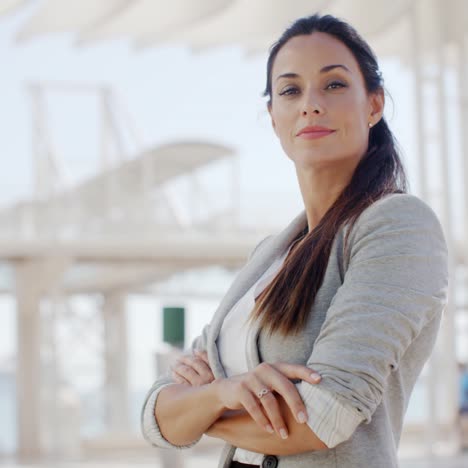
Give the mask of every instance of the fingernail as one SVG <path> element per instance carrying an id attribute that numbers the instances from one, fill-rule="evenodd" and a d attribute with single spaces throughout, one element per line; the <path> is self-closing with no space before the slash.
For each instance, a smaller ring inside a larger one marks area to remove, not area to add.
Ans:
<path id="1" fill-rule="evenodd" d="M 306 422 L 306 416 L 304 412 L 302 411 L 301 410 L 298 414 L 298 419 L 300 423 L 302 423 Z"/>
<path id="2" fill-rule="evenodd" d="M 314 372 L 313 374 L 312 372 L 310 376 L 313 381 L 317 382 L 321 380 L 321 378 L 320 374 Z"/>
<path id="3" fill-rule="evenodd" d="M 266 429 L 269 433 L 273 433 L 274 431 L 273 427 L 271 425 L 267 425 L 266 428 Z"/>
<path id="4" fill-rule="evenodd" d="M 281 430 L 279 431 L 282 438 L 285 439 L 289 436 L 288 435 L 285 429 L 281 428 L 283 429 L 279 429 Z"/>

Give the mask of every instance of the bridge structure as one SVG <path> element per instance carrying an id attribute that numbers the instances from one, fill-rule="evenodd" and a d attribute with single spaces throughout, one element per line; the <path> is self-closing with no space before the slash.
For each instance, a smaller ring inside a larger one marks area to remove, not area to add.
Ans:
<path id="1" fill-rule="evenodd" d="M 110 433 L 118 434 L 128 430 L 128 382 L 125 308 L 126 298 L 131 293 L 165 296 L 164 290 L 155 286 L 180 273 L 220 267 L 233 272 L 245 263 L 248 252 L 264 233 L 240 227 L 238 220 L 238 156 L 233 148 L 210 141 L 180 140 L 138 150 L 134 155 L 125 150 L 121 129 L 116 125 L 118 112 L 123 113 L 112 90 L 97 86 L 62 83 L 34 83 L 29 86 L 34 134 L 35 191 L 33 199 L 20 201 L 0 210 L 0 257 L 4 271 L 0 278 L 0 292 L 15 294 L 17 306 L 17 360 L 16 364 L 19 442 L 20 453 L 27 458 L 33 458 L 45 450 L 44 445 L 53 453 L 60 416 L 56 405 L 60 400 L 63 362 L 57 352 L 55 330 L 65 324 L 79 330 L 85 327 L 82 346 L 97 339 L 102 341 L 106 411 Z M 101 159 L 97 172 L 71 184 L 66 178 L 66 157 L 55 150 L 52 126 L 48 124 L 47 97 L 55 92 L 94 95 L 101 115 Z M 91 317 L 74 308 L 72 298 L 77 295 L 93 295 L 99 298 L 95 316 Z M 208 173 L 223 178 L 224 193 L 211 191 L 205 182 Z M 176 296 L 179 302 L 198 293 L 181 285 Z M 142 144 L 134 137 L 133 146 L 139 148 Z"/>

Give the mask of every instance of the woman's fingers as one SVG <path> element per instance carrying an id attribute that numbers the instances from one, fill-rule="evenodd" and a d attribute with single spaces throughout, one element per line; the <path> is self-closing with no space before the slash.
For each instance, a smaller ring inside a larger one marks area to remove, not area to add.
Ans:
<path id="1" fill-rule="evenodd" d="M 209 366 L 209 363 L 207 351 L 202 351 L 195 349 L 194 352 L 195 355 L 201 359 Z"/>
<path id="2" fill-rule="evenodd" d="M 263 363 L 257 367 L 259 374 L 263 380 L 268 382 L 272 390 L 274 390 L 281 395 L 286 402 L 298 423 L 304 423 L 307 419 L 307 411 L 303 401 L 295 385 L 286 377 L 274 367 L 266 363 Z M 280 435 L 284 438 L 284 433 L 280 431 Z M 282 429 L 287 432 L 285 424 Z"/>
<path id="3" fill-rule="evenodd" d="M 194 356 L 188 356 L 186 355 L 179 358 L 178 357 L 178 361 L 184 364 L 192 367 L 201 375 L 212 375 L 212 373 L 210 367 L 201 358 Z"/>
<path id="4" fill-rule="evenodd" d="M 312 383 L 310 375 L 311 371 L 304 366 L 284 363 L 280 363 L 273 365 L 266 363 L 262 363 L 257 368 L 259 374 L 263 380 L 268 382 L 271 388 L 277 392 L 283 397 L 297 421 L 304 424 L 307 420 L 307 411 L 304 403 L 295 385 L 288 378 L 302 379 L 308 376 L 308 381 Z"/>
<path id="5" fill-rule="evenodd" d="M 264 411 L 270 422 L 274 430 L 280 437 L 285 438 L 288 436 L 288 431 L 284 420 L 281 412 L 279 404 L 276 398 L 271 391 L 267 391 L 269 392 L 260 397 L 258 396 L 261 403 L 263 405 Z"/>
<path id="6" fill-rule="evenodd" d="M 208 363 L 204 360 L 202 355 L 198 356 L 182 355 L 176 361 L 172 368 L 173 373 L 190 385 L 199 386 L 212 382 L 215 378 Z"/>
<path id="7" fill-rule="evenodd" d="M 270 421 L 266 416 L 262 408 L 262 404 L 259 400 L 258 397 L 244 381 L 241 385 L 241 390 L 240 401 L 245 409 L 250 415 L 258 425 L 266 430 L 270 433 L 275 432 Z"/>
<path id="8" fill-rule="evenodd" d="M 285 423 L 278 403 L 275 396 L 272 392 L 267 380 L 270 375 L 266 375 L 267 379 L 260 378 L 253 370 L 249 372 L 218 380 L 218 384 L 215 388 L 219 399 L 226 409 L 234 410 L 245 409 L 259 426 L 271 433 L 276 432 L 281 438 L 287 438 L 287 427 Z M 263 392 L 264 388 L 268 391 Z"/>
<path id="9" fill-rule="evenodd" d="M 299 379 L 304 380 L 312 384 L 316 384 L 320 382 L 321 376 L 317 372 L 310 368 L 306 366 L 296 364 L 292 364 L 281 362 L 270 364 L 270 365 L 282 373 L 282 374 L 291 379 Z"/>
<path id="10" fill-rule="evenodd" d="M 208 364 L 200 358 L 192 356 L 183 356 L 178 359 L 178 362 L 185 365 L 190 367 L 197 372 L 200 377 L 207 383 L 208 383 L 214 380 L 214 376 Z"/>
<path id="11" fill-rule="evenodd" d="M 190 366 L 182 363 L 178 363 L 177 365 L 173 367 L 173 372 L 176 372 L 180 376 L 187 380 L 191 385 L 196 386 L 200 386 L 206 383 L 208 383 Z"/>
<path id="12" fill-rule="evenodd" d="M 178 374 L 175 370 L 172 370 L 172 374 L 171 372 L 172 377 L 176 383 L 190 385 L 192 384 L 182 376 Z"/>
<path id="13" fill-rule="evenodd" d="M 248 379 L 248 385 L 260 405 L 263 406 L 263 410 L 271 425 L 278 435 L 284 439 L 287 435 L 287 430 L 278 402 L 267 384 L 262 380 L 257 377 L 255 373 L 251 373 Z M 268 430 L 268 426 L 263 425 L 264 428 Z"/>

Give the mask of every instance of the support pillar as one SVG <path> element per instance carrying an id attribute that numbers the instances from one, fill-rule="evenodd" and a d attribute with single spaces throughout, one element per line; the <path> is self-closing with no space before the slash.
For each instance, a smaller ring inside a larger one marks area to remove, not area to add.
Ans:
<path id="1" fill-rule="evenodd" d="M 32 460 L 39 459 L 43 453 L 41 441 L 41 416 L 40 412 L 41 394 L 41 326 L 40 303 L 42 297 L 56 285 L 70 261 L 66 259 L 56 259 L 52 260 L 27 260 L 15 263 L 15 285 L 17 304 L 17 363 L 16 380 L 18 457 L 23 460 Z"/>
<path id="2" fill-rule="evenodd" d="M 125 309 L 125 294 L 121 292 L 111 292 L 104 296 L 103 312 L 105 335 L 105 387 L 106 421 L 110 432 L 115 433 L 124 433 L 129 431 L 128 384 L 128 348 L 127 331 Z"/>
<path id="3" fill-rule="evenodd" d="M 463 199 L 464 225 L 465 241 L 462 246 L 464 254 L 459 256 L 463 258 L 465 267 L 468 267 L 468 178 L 468 94 L 466 87 L 466 79 L 468 79 L 468 67 L 467 63 L 468 57 L 468 35 L 463 35 L 459 40 L 457 45 L 458 53 L 458 58 L 457 62 L 458 74 L 459 103 L 460 109 L 462 157 L 463 165 L 462 169 L 464 177 L 464 193 Z"/>
<path id="4" fill-rule="evenodd" d="M 39 310 L 40 292 L 34 286 L 37 270 L 30 262 L 16 266 L 17 321 L 17 362 L 16 381 L 17 403 L 18 453 L 19 459 L 31 460 L 38 459 L 41 455 L 40 430 L 40 314 Z"/>
<path id="5" fill-rule="evenodd" d="M 457 272 L 455 263 L 456 255 L 455 248 L 456 244 L 453 232 L 453 219 L 451 213 L 453 198 L 451 191 L 450 167 L 453 163 L 449 146 L 448 123 L 448 101 L 445 83 L 445 75 L 448 69 L 446 47 L 442 31 L 443 19 L 446 15 L 445 10 L 446 6 L 437 0 L 436 7 L 438 32 L 437 36 L 438 40 L 435 47 L 436 64 L 438 69 L 437 81 L 438 119 L 438 127 L 440 131 L 440 151 L 439 155 L 442 169 L 441 177 L 442 181 L 442 199 L 441 222 L 444 228 L 449 254 L 449 263 L 448 268 L 449 276 L 448 303 L 444 312 L 440 334 L 444 352 L 440 354 L 440 365 L 438 371 L 439 382 L 439 417 L 445 426 L 449 441 L 453 441 L 451 449 L 455 452 L 460 451 L 457 419 L 458 421 L 458 404 L 459 390 L 457 360 L 455 344 L 456 339 L 455 326 L 456 303 L 455 298 L 455 289 Z M 440 384 L 442 380 L 444 384 L 442 388 Z M 440 402 L 444 402 L 443 407 Z M 445 416 L 442 420 L 441 415 Z"/>
<path id="6" fill-rule="evenodd" d="M 456 273 L 455 248 L 451 210 L 452 201 L 449 168 L 453 163 L 450 157 L 447 122 L 448 107 L 445 86 L 445 76 L 447 64 L 445 39 L 442 31 L 443 18 L 445 14 L 444 5 L 438 0 L 420 1 L 412 3 L 411 16 L 411 23 L 416 100 L 419 178 L 421 198 L 432 205 L 437 213 L 443 226 L 449 252 L 449 279 L 448 303 L 444 313 L 437 343 L 428 363 L 428 374 L 425 383 L 428 398 L 427 419 L 425 430 L 426 454 L 429 456 L 436 455 L 441 444 L 447 445 L 446 439 L 456 440 L 456 428 L 458 389 L 458 374 L 456 364 L 455 335 L 455 277 Z M 424 85 L 429 85 L 434 92 L 435 98 L 431 103 L 431 110 L 436 113 L 436 127 L 438 132 L 435 134 L 426 110 L 427 104 L 423 94 Z M 433 163 L 439 168 L 438 179 L 428 177 L 433 147 L 437 150 Z M 431 22 L 431 38 L 423 37 L 423 32 L 422 21 Z M 429 76 L 423 66 L 423 57 L 431 62 L 433 72 Z M 429 44 L 424 51 L 422 44 Z"/>

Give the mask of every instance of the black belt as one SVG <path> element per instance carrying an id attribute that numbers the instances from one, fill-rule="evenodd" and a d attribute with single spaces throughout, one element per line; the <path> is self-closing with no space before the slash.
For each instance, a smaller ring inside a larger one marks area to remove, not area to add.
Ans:
<path id="1" fill-rule="evenodd" d="M 230 468 L 276 468 L 278 464 L 278 459 L 276 456 L 272 455 L 267 455 L 263 460 L 261 465 L 257 465 L 247 464 L 236 461 L 231 461 Z"/>
<path id="2" fill-rule="evenodd" d="M 228 468 L 260 468 L 260 466 L 258 465 L 247 464 L 236 461 L 231 461 L 230 467 Z"/>

